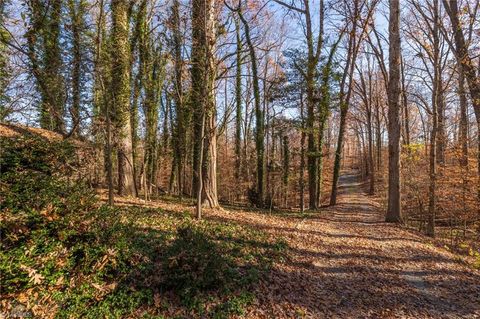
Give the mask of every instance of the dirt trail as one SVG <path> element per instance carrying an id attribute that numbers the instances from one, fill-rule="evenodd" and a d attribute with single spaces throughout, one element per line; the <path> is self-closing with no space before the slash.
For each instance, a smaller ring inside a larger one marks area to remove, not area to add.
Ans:
<path id="1" fill-rule="evenodd" d="M 255 292 L 259 301 L 247 313 L 246 318 L 480 318 L 480 272 L 470 268 L 455 255 L 442 248 L 435 247 L 429 238 L 394 225 L 383 223 L 383 209 L 363 192 L 357 176 L 353 173 L 341 176 L 339 202 L 337 206 L 323 209 L 313 216 L 301 217 L 296 214 L 270 214 L 249 211 L 229 209 L 214 211 L 205 210 L 206 218 L 251 225 L 286 239 L 289 245 L 286 259 L 276 264 L 268 280 L 260 283 Z M 185 211 L 185 207 L 156 201 L 151 207 Z"/>
<path id="2" fill-rule="evenodd" d="M 480 318 L 480 273 L 467 267 L 453 254 L 433 246 L 426 237 L 383 222 L 383 211 L 361 189 L 356 174 L 346 174 L 340 178 L 340 197 L 338 206 L 322 210 L 317 217 L 303 219 L 257 216 L 242 216 L 248 223 L 260 225 L 271 232 L 287 237 L 291 248 L 289 259 L 276 265 L 270 281 L 263 284 L 259 292 L 260 304 L 250 313 L 250 317 L 281 318 L 431 318 Z"/>

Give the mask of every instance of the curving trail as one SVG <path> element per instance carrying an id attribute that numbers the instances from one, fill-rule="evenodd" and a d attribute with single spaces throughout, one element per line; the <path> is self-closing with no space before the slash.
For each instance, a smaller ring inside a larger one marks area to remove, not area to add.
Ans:
<path id="1" fill-rule="evenodd" d="M 258 301 L 247 311 L 246 318 L 464 318 L 480 318 L 480 271 L 472 269 L 457 256 L 442 248 L 436 247 L 429 238 L 395 225 L 383 223 L 384 214 L 379 205 L 363 192 L 355 174 L 351 173 L 341 177 L 339 202 L 337 206 L 323 209 L 319 212 L 303 217 L 297 213 L 269 214 L 264 212 L 229 209 L 205 211 L 205 218 L 247 225 L 264 230 L 276 237 L 283 237 L 288 241 L 287 258 L 275 264 L 268 280 L 261 282 L 254 290 Z M 153 202 L 151 206 L 171 210 L 185 211 L 185 207 L 162 202 Z"/>
<path id="2" fill-rule="evenodd" d="M 221 213 L 222 218 L 233 219 L 265 229 L 275 235 L 287 237 L 290 248 L 288 259 L 276 265 L 269 281 L 262 283 L 256 292 L 260 302 L 252 308 L 247 317 L 254 318 L 480 318 L 480 272 L 471 269 L 454 255 L 433 245 L 428 238 L 383 222 L 383 213 L 376 203 L 362 192 L 354 174 L 342 176 L 340 182 L 341 194 L 338 206 L 322 210 L 318 215 L 302 219 L 237 212 L 233 213 L 225 212 Z"/>

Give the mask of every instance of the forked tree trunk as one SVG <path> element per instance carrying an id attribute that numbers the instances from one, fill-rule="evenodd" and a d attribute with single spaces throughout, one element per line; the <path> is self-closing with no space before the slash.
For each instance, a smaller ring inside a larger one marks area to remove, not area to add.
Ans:
<path id="1" fill-rule="evenodd" d="M 217 194 L 216 173 L 216 149 L 217 145 L 216 140 L 216 117 L 214 88 L 216 75 L 214 56 L 215 34 L 215 1 L 211 0 L 194 0 L 192 4 L 192 23 L 194 27 L 192 29 L 192 66 L 191 70 L 192 78 L 192 102 L 195 107 L 194 114 L 194 136 L 195 140 L 194 147 L 194 191 L 197 195 L 197 202 L 200 201 L 202 205 L 207 204 L 212 208 L 219 207 Z"/>

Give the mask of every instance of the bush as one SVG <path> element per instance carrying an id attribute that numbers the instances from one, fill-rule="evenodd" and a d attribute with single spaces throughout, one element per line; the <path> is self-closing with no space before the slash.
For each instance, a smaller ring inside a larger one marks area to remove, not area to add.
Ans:
<path id="1" fill-rule="evenodd" d="M 0 192 L 2 200 L 0 209 L 14 213 L 20 213 L 33 214 L 40 213 L 44 216 L 52 218 L 57 214 L 63 215 L 74 212 L 87 211 L 92 208 L 95 201 L 93 190 L 82 183 L 66 178 L 66 176 L 71 176 L 76 167 L 74 147 L 68 141 L 54 142 L 46 142 L 43 138 L 23 136 L 18 138 L 0 140 L 0 146 L 2 150 L 0 154 L 0 169 L 2 173 L 0 177 Z"/>
<path id="2" fill-rule="evenodd" d="M 30 136 L 25 136 L 18 138 L 1 140 L 0 167 L 2 173 L 0 177 L 0 208 L 2 212 L 3 220 L 0 229 L 2 236 L 0 257 L 2 278 L 0 288 L 7 293 L 30 287 L 46 279 L 56 279 L 50 276 L 52 264 L 44 263 L 44 274 L 35 269 L 35 258 L 47 254 L 52 254 L 62 247 L 61 240 L 62 233 L 78 223 L 73 222 L 70 218 L 78 219 L 86 212 L 92 209 L 95 203 L 94 192 L 83 184 L 68 180 L 62 176 L 74 167 L 72 157 L 73 147 L 67 142 L 55 142 L 49 143 L 41 138 Z"/>

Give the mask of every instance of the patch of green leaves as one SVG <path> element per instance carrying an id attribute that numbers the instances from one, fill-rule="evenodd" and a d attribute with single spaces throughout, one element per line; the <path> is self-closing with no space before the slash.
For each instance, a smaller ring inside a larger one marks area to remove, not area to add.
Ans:
<path id="1" fill-rule="evenodd" d="M 73 149 L 63 142 L 49 144 L 31 137 L 18 139 L 16 143 L 2 141 L 4 148 L 0 156 L 0 162 L 5 173 L 0 176 L 1 195 L 4 200 L 1 207 L 4 220 L 0 226 L 2 235 L 0 254 L 1 289 L 12 301 L 26 304 L 26 299 L 33 305 L 39 300 L 44 300 L 44 304 L 36 304 L 41 309 L 55 313 L 57 318 L 120 318 L 127 317 L 162 318 L 164 312 L 173 307 L 184 317 L 197 317 L 226 318 L 233 315 L 242 315 L 245 308 L 255 300 L 250 292 L 257 281 L 267 272 L 273 261 L 281 255 L 286 246 L 286 242 L 270 240 L 264 233 L 245 226 L 214 220 L 196 221 L 188 214 L 136 207 L 112 208 L 98 205 L 92 189 L 80 183 L 69 181 L 67 177 L 68 165 L 74 165 L 70 158 Z M 161 307 L 156 304 L 154 296 L 161 296 Z"/>

